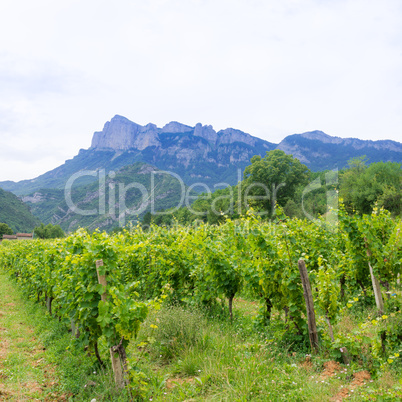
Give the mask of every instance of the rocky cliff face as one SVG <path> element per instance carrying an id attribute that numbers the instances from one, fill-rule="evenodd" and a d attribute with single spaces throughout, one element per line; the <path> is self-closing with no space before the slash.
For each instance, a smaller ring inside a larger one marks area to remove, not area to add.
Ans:
<path id="1" fill-rule="evenodd" d="M 102 149 L 125 150 L 134 149 L 142 151 L 148 147 L 161 147 L 165 141 L 169 134 L 180 134 L 174 138 L 177 142 L 183 142 L 183 138 L 196 137 L 201 138 L 205 140 L 214 147 L 224 144 L 231 144 L 235 142 L 243 143 L 253 147 L 260 143 L 266 143 L 267 148 L 272 148 L 272 144 L 252 136 L 239 130 L 230 128 L 216 132 L 211 125 L 203 126 L 200 122 L 194 127 L 189 126 L 173 121 L 160 128 L 155 125 L 150 123 L 144 126 L 139 125 L 121 116 L 117 115 L 104 125 L 102 132 L 95 132 L 92 141 L 91 148 L 96 149 Z M 179 135 L 185 135 L 188 137 L 183 137 Z"/>
<path id="2" fill-rule="evenodd" d="M 92 141 L 91 148 L 122 150 L 135 149 L 142 150 L 150 146 L 159 146 L 160 144 L 158 137 L 158 128 L 153 124 L 149 124 L 145 126 L 141 126 L 121 116 L 116 115 L 110 122 L 107 122 L 101 132 L 95 132 Z"/>
<path id="3" fill-rule="evenodd" d="M 267 151 L 274 149 L 276 145 L 232 128 L 217 131 L 210 125 L 204 125 L 197 123 L 194 127 L 173 121 L 160 128 L 151 123 L 143 126 L 133 122 L 124 117 L 117 115 L 104 125 L 103 131 L 94 133 L 90 150 L 83 150 L 79 155 L 82 159 L 86 159 L 86 165 L 90 164 L 91 159 L 102 153 L 101 159 L 105 158 L 106 153 L 114 153 L 111 162 L 108 166 L 121 165 L 135 161 L 142 161 L 153 165 L 160 169 L 172 172 L 180 176 L 185 183 L 189 185 L 199 182 L 212 186 L 220 182 L 231 184 L 236 184 L 239 179 L 239 168 L 242 172 L 252 157 L 257 154 L 264 156 Z"/>
<path id="4" fill-rule="evenodd" d="M 242 170 L 255 154 L 265 155 L 265 152 L 275 148 L 275 144 L 259 139 L 241 131 L 230 128 L 216 132 L 211 125 L 203 125 L 199 123 L 193 127 L 173 121 L 160 128 L 151 123 L 144 126 L 139 125 L 121 116 L 117 115 L 105 124 L 102 132 L 95 132 L 90 150 L 95 151 L 112 151 L 119 157 L 125 153 L 138 153 L 138 159 L 154 165 L 161 169 L 169 170 L 190 178 L 199 177 L 210 178 L 214 175 L 209 171 L 217 168 L 226 169 L 233 167 L 237 164 Z M 229 182 L 233 183 L 232 177 Z"/>

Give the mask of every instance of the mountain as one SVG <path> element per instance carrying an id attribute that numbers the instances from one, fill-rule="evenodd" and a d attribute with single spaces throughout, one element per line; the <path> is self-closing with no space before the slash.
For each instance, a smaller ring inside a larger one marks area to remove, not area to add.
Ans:
<path id="1" fill-rule="evenodd" d="M 32 232 L 35 227 L 40 225 L 41 221 L 36 217 L 32 214 L 27 205 L 23 202 L 15 195 L 9 192 L 5 191 L 0 188 L 0 222 L 5 223 L 11 227 L 14 232 Z"/>
<path id="2" fill-rule="evenodd" d="M 383 161 L 402 162 L 402 144 L 398 142 L 387 140 L 372 141 L 353 138 L 344 138 L 330 136 L 321 131 L 314 131 L 301 134 L 290 135 L 280 142 L 277 148 L 283 150 L 286 154 L 291 154 L 314 171 L 324 170 L 337 168 L 341 169 L 347 165 L 348 160 L 359 156 L 366 155 L 369 163 Z"/>
<path id="3" fill-rule="evenodd" d="M 144 126 L 135 123 L 122 116 L 117 115 L 104 125 L 103 130 L 94 133 L 90 149 L 85 150 L 81 149 L 77 155 L 60 166 L 34 179 L 17 182 L 6 181 L 0 183 L 0 187 L 19 195 L 27 195 L 45 188 L 50 189 L 63 189 L 68 179 L 78 171 L 89 171 L 74 182 L 74 186 L 92 183 L 96 179 L 90 174 L 104 168 L 106 172 L 116 171 L 123 167 L 139 162 L 147 163 L 159 169 L 171 172 L 181 178 L 185 184 L 199 192 L 216 189 L 215 184 L 236 184 L 252 156 L 257 155 L 263 156 L 272 149 L 281 149 L 299 159 L 314 171 L 346 167 L 348 159 L 364 155 L 368 156 L 368 162 L 387 161 L 402 162 L 402 144 L 394 141 L 367 141 L 351 138 L 344 139 L 330 136 L 320 131 L 315 131 L 288 136 L 277 145 L 232 128 L 216 131 L 209 125 L 197 124 L 193 127 L 173 121 L 160 128 L 150 123 Z"/>
<path id="4" fill-rule="evenodd" d="M 0 182 L 0 187 L 19 195 L 26 195 L 44 188 L 51 188 L 62 189 L 70 176 L 81 170 L 96 170 L 102 168 L 107 171 L 119 169 L 124 166 L 139 162 L 148 163 L 162 170 L 170 171 L 180 176 L 187 185 L 201 182 L 213 189 L 213 185 L 219 183 L 235 184 L 238 180 L 238 176 L 249 163 L 251 157 L 257 154 L 265 155 L 266 151 L 274 149 L 276 145 L 231 128 L 216 132 L 212 127 L 197 124 L 194 128 L 177 122 L 171 122 L 160 129 L 152 124 L 141 126 L 121 116 L 116 116 L 105 124 L 102 131 L 94 133 L 91 147 L 86 150 L 80 150 L 78 155 L 67 161 L 62 165 L 32 180 L 24 180 L 16 183 L 10 181 Z M 88 176 L 80 179 L 77 183 L 84 184 L 94 180 Z M 205 187 L 198 190 L 204 191 Z"/>
<path id="5" fill-rule="evenodd" d="M 119 226 L 123 226 L 130 221 L 136 222 L 137 218 L 149 211 L 153 212 L 181 205 L 185 198 L 181 196 L 194 195 L 174 177 L 161 171 L 150 165 L 138 162 L 105 175 L 103 171 L 99 171 L 96 177 L 97 180 L 90 183 L 74 186 L 66 193 L 65 189 L 42 189 L 21 198 L 30 208 L 35 216 L 39 217 L 45 224 L 49 223 L 58 224 L 66 231 L 70 232 L 80 227 L 86 227 L 93 230 L 99 227 L 106 230 Z"/>

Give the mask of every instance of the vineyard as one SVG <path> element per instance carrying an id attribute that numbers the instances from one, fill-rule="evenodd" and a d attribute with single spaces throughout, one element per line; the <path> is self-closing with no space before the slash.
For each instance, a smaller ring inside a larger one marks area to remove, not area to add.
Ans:
<path id="1" fill-rule="evenodd" d="M 310 222 L 287 218 L 279 207 L 272 222 L 263 221 L 251 211 L 246 217 L 235 221 L 229 220 L 218 226 L 203 224 L 165 228 L 156 226 L 145 232 L 139 227 L 114 235 L 99 232 L 89 233 L 82 229 L 62 240 L 4 243 L 0 248 L 0 267 L 27 297 L 45 305 L 51 315 L 58 318 L 72 333 L 72 347 L 90 350 L 100 366 L 108 366 L 111 359 L 118 387 L 128 387 L 139 398 L 147 394 L 147 381 L 141 374 L 141 363 L 133 363 L 128 350 L 145 350 L 153 344 L 152 336 L 140 340 L 137 336 L 145 324 L 153 330 L 164 324 L 156 318 L 158 309 L 174 306 L 190 311 L 196 308 L 208 317 L 220 312 L 219 318 L 234 326 L 239 316 L 233 301 L 240 297 L 256 306 L 252 324 L 260 343 L 266 346 L 274 343 L 284 345 L 291 351 L 311 354 L 368 370 L 374 376 L 388 370 L 400 370 L 402 342 L 402 297 L 399 278 L 402 266 L 402 221 L 393 219 L 387 211 L 376 208 L 371 215 L 351 216 L 341 209 L 337 212 L 337 223 L 331 225 L 324 220 Z M 318 344 L 311 344 L 305 298 L 299 268 L 301 259 L 306 265 L 314 304 Z M 348 333 L 337 331 L 338 325 L 352 311 L 361 316 L 360 324 Z"/>

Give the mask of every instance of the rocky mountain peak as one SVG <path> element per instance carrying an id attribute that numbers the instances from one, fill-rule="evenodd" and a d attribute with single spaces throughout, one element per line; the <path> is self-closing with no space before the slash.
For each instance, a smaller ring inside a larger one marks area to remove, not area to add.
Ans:
<path id="1" fill-rule="evenodd" d="M 193 127 L 191 127 L 187 125 L 185 125 L 176 121 L 171 121 L 171 122 L 165 125 L 161 130 L 162 132 L 171 133 L 180 133 L 189 132 L 193 130 Z"/>
<path id="2" fill-rule="evenodd" d="M 106 123 L 102 131 L 94 133 L 92 141 L 91 148 L 103 149 L 126 150 L 133 148 L 140 150 L 142 150 L 150 146 L 155 146 L 159 145 L 158 132 L 156 125 L 150 123 L 146 126 L 142 126 L 135 123 L 122 116 L 116 115 L 110 120 L 112 121 Z"/>
<path id="3" fill-rule="evenodd" d="M 218 138 L 217 132 L 213 129 L 212 125 L 207 125 L 203 126 L 201 123 L 197 123 L 194 129 L 194 136 L 197 136 L 203 138 L 212 143 L 215 144 Z"/>
<path id="4" fill-rule="evenodd" d="M 158 127 L 154 124 L 152 123 L 148 123 L 148 124 L 142 127 L 142 131 L 146 132 L 151 131 L 159 131 Z"/>
<path id="5" fill-rule="evenodd" d="M 304 138 L 312 140 L 318 140 L 325 143 L 333 143 L 333 140 L 339 137 L 334 137 L 330 136 L 323 132 L 319 130 L 313 130 L 315 131 L 306 132 L 300 135 Z"/>
<path id="6" fill-rule="evenodd" d="M 249 134 L 243 132 L 243 131 L 231 128 L 228 128 L 224 130 L 221 130 L 217 133 L 219 137 L 218 143 L 221 144 L 230 144 L 236 142 L 242 142 L 252 146 L 256 146 L 256 141 L 257 139 Z"/>

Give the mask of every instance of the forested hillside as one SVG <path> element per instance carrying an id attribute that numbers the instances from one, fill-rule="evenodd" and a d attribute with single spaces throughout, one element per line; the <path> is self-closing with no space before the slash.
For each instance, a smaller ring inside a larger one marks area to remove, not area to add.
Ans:
<path id="1" fill-rule="evenodd" d="M 12 228 L 13 232 L 32 232 L 35 226 L 37 226 L 41 223 L 40 219 L 34 216 L 30 211 L 29 207 L 16 196 L 13 193 L 5 191 L 0 188 L 0 222 L 5 223 Z"/>

